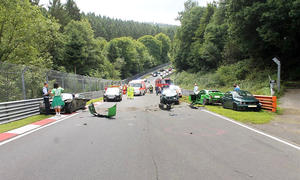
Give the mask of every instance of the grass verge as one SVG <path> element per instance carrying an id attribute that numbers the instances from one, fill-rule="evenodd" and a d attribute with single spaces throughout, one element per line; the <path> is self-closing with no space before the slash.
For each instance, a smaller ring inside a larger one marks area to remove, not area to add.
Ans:
<path id="1" fill-rule="evenodd" d="M 259 112 L 245 111 L 235 111 L 231 109 L 225 109 L 221 106 L 215 105 L 204 105 L 206 106 L 200 105 L 194 105 L 197 107 L 204 107 L 208 110 L 215 113 L 219 114 L 237 121 L 245 123 L 260 124 L 264 124 L 269 122 L 273 119 L 276 114 L 282 114 L 282 109 L 278 108 L 278 109 L 277 113 L 274 113 L 266 111 L 263 110 Z M 188 96 L 183 96 L 180 100 L 180 102 L 191 103 Z"/>
<path id="2" fill-rule="evenodd" d="M 225 109 L 221 106 L 206 106 L 204 107 L 208 110 L 224 116 L 235 120 L 241 122 L 245 123 L 260 124 L 264 124 L 269 122 L 274 118 L 275 114 L 275 113 L 270 112 L 266 111 L 263 110 L 259 112 L 245 111 L 236 111 L 229 109 Z"/>
<path id="3" fill-rule="evenodd" d="M 101 98 L 93 99 L 91 100 L 86 103 L 86 105 L 88 105 L 92 103 L 99 102 L 103 101 L 103 97 L 99 97 Z"/>
<path id="4" fill-rule="evenodd" d="M 0 133 L 7 132 L 7 131 L 15 129 L 32 123 L 48 118 L 52 116 L 53 115 L 37 115 L 33 116 L 20 120 L 4 124 L 1 124 L 0 127 Z"/>

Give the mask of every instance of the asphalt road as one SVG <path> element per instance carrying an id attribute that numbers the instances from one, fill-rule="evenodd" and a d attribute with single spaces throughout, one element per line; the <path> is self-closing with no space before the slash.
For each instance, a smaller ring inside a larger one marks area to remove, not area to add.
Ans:
<path id="1" fill-rule="evenodd" d="M 172 111 L 163 111 L 158 108 L 159 96 L 148 95 L 141 97 L 137 97 L 133 100 L 124 99 L 117 107 L 117 115 L 114 120 L 94 117 L 87 112 L 81 112 L 76 116 L 40 130 L 6 144 L 0 147 L 0 180 L 7 180 L 87 180 L 172 180 L 223 180 L 249 179 L 268 180 L 295 180 L 300 179 L 300 151 L 284 144 L 210 114 L 204 111 L 191 109 L 183 104 L 176 106 Z"/>

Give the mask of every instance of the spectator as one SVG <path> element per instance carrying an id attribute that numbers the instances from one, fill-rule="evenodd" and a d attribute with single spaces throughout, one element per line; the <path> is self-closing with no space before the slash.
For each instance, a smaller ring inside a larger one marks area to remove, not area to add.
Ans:
<path id="1" fill-rule="evenodd" d="M 199 93 L 197 84 L 195 82 L 194 87 L 194 94 L 198 95 L 197 94 Z"/>
<path id="2" fill-rule="evenodd" d="M 234 91 L 239 91 L 240 89 L 240 87 L 236 84 L 234 84 Z"/>
<path id="3" fill-rule="evenodd" d="M 50 104 L 49 100 L 50 90 L 48 90 L 48 84 L 46 81 L 44 84 L 43 91 L 42 89 L 43 93 L 43 99 L 45 106 L 45 114 L 48 115 L 49 115 L 50 111 Z"/>
<path id="4" fill-rule="evenodd" d="M 52 106 L 55 110 L 57 116 L 60 116 L 61 108 L 61 106 L 64 106 L 65 104 L 61 97 L 61 94 L 64 89 L 60 87 L 59 87 L 58 83 L 54 83 L 54 89 L 52 89 L 51 94 L 53 96 L 54 96 L 52 103 Z"/>

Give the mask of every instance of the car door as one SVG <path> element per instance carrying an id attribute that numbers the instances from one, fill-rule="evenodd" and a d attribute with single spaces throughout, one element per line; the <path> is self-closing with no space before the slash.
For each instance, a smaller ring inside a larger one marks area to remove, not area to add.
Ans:
<path id="1" fill-rule="evenodd" d="M 233 95 L 229 92 L 228 92 L 226 93 L 225 94 L 223 100 L 224 107 L 229 108 L 230 108 L 230 105 L 229 104 L 231 100 L 230 100 L 232 96 Z"/>

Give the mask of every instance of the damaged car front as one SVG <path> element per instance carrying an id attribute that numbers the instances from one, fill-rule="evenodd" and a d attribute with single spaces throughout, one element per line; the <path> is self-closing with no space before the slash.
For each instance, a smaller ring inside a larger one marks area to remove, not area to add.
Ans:
<path id="1" fill-rule="evenodd" d="M 178 94 L 175 89 L 171 88 L 166 88 L 168 89 L 164 89 L 160 97 L 160 103 L 163 104 L 179 104 L 179 98 Z"/>

